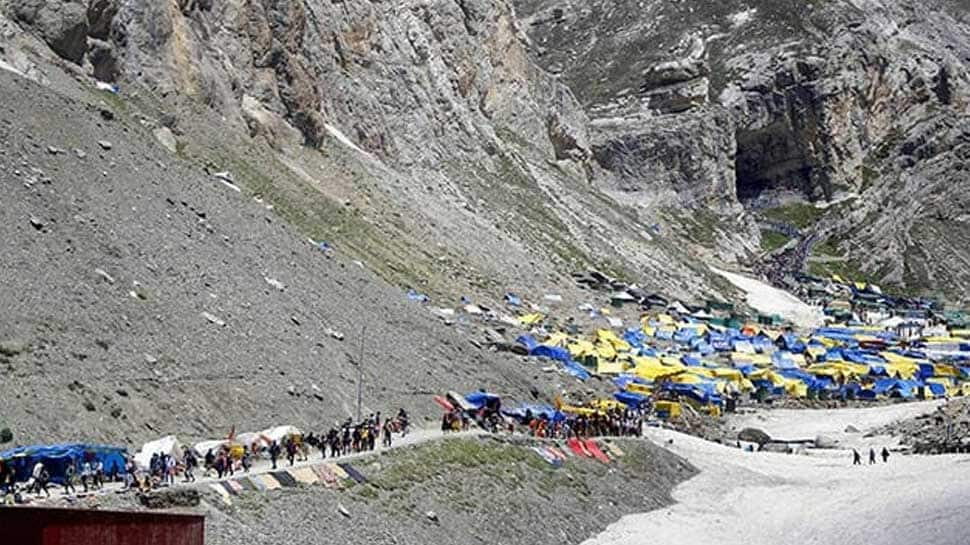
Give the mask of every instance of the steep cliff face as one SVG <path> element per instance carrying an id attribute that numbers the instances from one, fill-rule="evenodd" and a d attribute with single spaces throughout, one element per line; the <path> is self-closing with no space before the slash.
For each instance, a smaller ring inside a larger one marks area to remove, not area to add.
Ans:
<path id="1" fill-rule="evenodd" d="M 605 188 L 636 191 L 641 202 L 665 201 L 724 210 L 740 203 L 751 213 L 746 225 L 757 226 L 759 218 L 801 230 L 807 245 L 778 263 L 783 271 L 840 272 L 854 277 L 882 281 L 910 291 L 935 291 L 963 297 L 966 221 L 957 211 L 966 187 L 961 151 L 966 138 L 957 127 L 965 125 L 968 70 L 968 11 L 959 1 L 899 2 L 832 0 L 821 2 L 723 2 L 712 5 L 660 2 L 552 2 L 521 0 L 515 3 L 543 63 L 571 86 L 596 126 L 606 124 L 611 131 L 593 134 L 594 154 Z"/>
<path id="2" fill-rule="evenodd" d="M 608 185 L 593 183 L 593 147 L 588 118 L 571 91 L 537 65 L 529 52 L 529 41 L 510 5 L 503 0 L 416 0 L 403 3 L 359 2 L 289 2 L 270 0 L 127 2 L 103 0 L 83 4 L 87 9 L 81 48 L 65 58 L 76 64 L 70 71 L 120 82 L 155 124 L 173 130 L 180 157 L 216 170 L 235 170 L 243 185 L 274 205 L 313 238 L 335 242 L 392 282 L 451 296 L 466 294 L 495 297 L 507 290 L 538 291 L 552 284 L 570 286 L 568 273 L 590 266 L 601 267 L 683 297 L 716 290 L 674 237 L 666 241 L 648 233 L 656 218 L 639 214 L 629 202 L 610 199 Z M 37 18 L 21 15 L 29 0 L 7 0 L 4 12 L 26 31 L 53 46 L 56 41 Z"/>

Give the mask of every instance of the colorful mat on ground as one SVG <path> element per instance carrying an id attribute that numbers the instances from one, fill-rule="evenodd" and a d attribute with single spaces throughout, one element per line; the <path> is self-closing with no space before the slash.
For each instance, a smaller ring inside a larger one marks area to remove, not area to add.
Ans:
<path id="1" fill-rule="evenodd" d="M 286 487 L 294 487 L 298 486 L 298 483 L 294 477 L 287 470 L 270 473 L 278 482 L 281 486 Z"/>
<path id="2" fill-rule="evenodd" d="M 591 457 L 593 456 L 589 453 L 584 444 L 575 438 L 571 438 L 567 440 L 567 444 L 568 448 L 578 456 L 583 457 Z"/>
<path id="3" fill-rule="evenodd" d="M 301 467 L 289 471 L 296 481 L 302 484 L 311 485 L 315 484 L 320 481 L 318 477 L 310 467 Z"/>
<path id="4" fill-rule="evenodd" d="M 584 444 L 588 452 L 596 459 L 601 462 L 605 463 L 609 463 L 610 459 L 604 454 L 595 440 L 590 439 L 586 440 Z"/>
<path id="5" fill-rule="evenodd" d="M 341 463 L 337 465 L 345 471 L 348 476 L 359 484 L 363 484 L 367 482 L 366 477 L 348 463 Z"/>
<path id="6" fill-rule="evenodd" d="M 264 485 L 266 490 L 276 490 L 281 488 L 281 484 L 270 474 L 264 474 L 258 476 Z"/>

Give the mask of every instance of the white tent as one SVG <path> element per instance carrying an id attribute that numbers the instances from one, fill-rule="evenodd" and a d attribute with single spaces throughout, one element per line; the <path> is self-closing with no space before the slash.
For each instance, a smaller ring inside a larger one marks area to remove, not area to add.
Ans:
<path id="1" fill-rule="evenodd" d="M 224 446 L 229 445 L 230 441 L 224 439 L 222 440 L 208 440 L 197 443 L 192 447 L 196 453 L 201 456 L 205 456 L 208 451 L 211 450 L 216 453 Z"/>
<path id="2" fill-rule="evenodd" d="M 245 447 L 250 448 L 253 450 L 257 450 L 269 446 L 261 433 L 257 432 L 247 432 L 236 435 L 236 442 Z M 253 449 L 254 444 L 257 446 Z"/>
<path id="3" fill-rule="evenodd" d="M 284 438 L 295 435 L 302 435 L 302 432 L 296 427 L 288 425 L 283 425 L 261 431 L 260 434 L 271 441 L 274 441 L 278 443 L 282 442 Z"/>
<path id="4" fill-rule="evenodd" d="M 166 454 L 180 460 L 183 454 L 179 443 L 175 435 L 170 435 L 144 444 L 139 452 L 134 455 L 134 461 L 139 468 L 145 469 L 149 469 L 151 459 L 154 454 Z"/>

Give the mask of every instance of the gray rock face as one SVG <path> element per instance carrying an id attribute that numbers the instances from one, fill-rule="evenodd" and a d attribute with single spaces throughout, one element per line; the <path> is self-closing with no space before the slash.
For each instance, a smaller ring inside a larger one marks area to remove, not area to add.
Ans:
<path id="1" fill-rule="evenodd" d="M 81 63 L 87 48 L 86 39 L 89 27 L 86 8 L 79 3 L 67 1 L 48 2 L 44 0 L 16 0 L 9 3 L 7 7 L 8 12 L 17 20 L 36 31 L 57 54 L 66 59 L 76 63 Z"/>
<path id="2" fill-rule="evenodd" d="M 594 132 L 593 147 L 597 165 L 608 172 L 607 185 L 648 188 L 643 200 L 658 200 L 672 187 L 690 203 L 738 201 L 754 213 L 792 200 L 816 203 L 850 198 L 849 204 L 818 213 L 820 220 L 802 228 L 804 238 L 844 250 L 840 272 L 918 291 L 928 288 L 962 298 L 967 295 L 953 288 L 969 279 L 964 267 L 945 257 L 947 251 L 964 256 L 969 225 L 960 210 L 966 189 L 962 152 L 968 138 L 958 127 L 965 125 L 970 47 L 967 5 L 948 1 L 930 6 L 915 1 L 723 2 L 700 7 L 659 2 L 563 2 L 519 0 L 515 3 L 545 66 L 561 72 L 594 121 L 610 129 Z M 825 272 L 832 267 L 814 266 L 801 255 L 794 268 Z M 811 261 L 813 243 L 798 245 Z M 726 108 L 732 122 L 719 121 Z M 931 196 L 927 185 L 947 197 Z"/>
<path id="3" fill-rule="evenodd" d="M 112 21 L 118 10 L 118 0 L 90 0 L 87 10 L 87 16 L 89 27 L 88 33 L 91 37 L 102 40 L 108 39 Z"/>

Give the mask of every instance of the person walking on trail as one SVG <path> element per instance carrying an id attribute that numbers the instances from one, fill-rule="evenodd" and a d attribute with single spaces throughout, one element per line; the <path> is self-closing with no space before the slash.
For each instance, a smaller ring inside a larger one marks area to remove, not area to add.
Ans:
<path id="1" fill-rule="evenodd" d="M 190 450 L 186 450 L 183 461 L 185 469 L 184 472 L 184 482 L 188 483 L 195 482 L 194 470 L 198 463 L 196 458 Z"/>
<path id="2" fill-rule="evenodd" d="M 869 453 L 869 464 L 872 465 L 877 463 L 876 458 L 876 453 L 874 449 L 875 448 L 870 448 Z"/>
<path id="3" fill-rule="evenodd" d="M 66 465 L 63 485 L 65 495 L 76 494 L 77 492 L 73 481 L 76 479 L 76 470 L 74 462 L 71 462 Z"/>
<path id="4" fill-rule="evenodd" d="M 886 447 L 883 447 L 882 452 L 881 450 L 881 455 L 884 463 L 888 463 L 888 459 L 890 455 L 890 453 Z"/>
<path id="5" fill-rule="evenodd" d="M 861 465 L 861 456 L 859 452 L 855 449 L 853 449 L 853 465 Z"/>
<path id="6" fill-rule="evenodd" d="M 81 476 L 82 485 L 85 493 L 89 491 L 89 481 L 93 488 L 93 469 L 91 464 L 89 461 L 85 461 L 82 465 Z"/>
<path id="7" fill-rule="evenodd" d="M 401 436 L 402 438 L 406 436 L 409 430 L 409 422 L 408 415 L 404 408 L 400 408 L 397 415 L 397 419 L 399 423 L 400 427 Z"/>
<path id="8" fill-rule="evenodd" d="M 287 458 L 290 466 L 293 466 L 295 460 L 297 448 L 296 444 L 291 437 L 286 443 Z"/>
<path id="9" fill-rule="evenodd" d="M 383 432 L 382 445 L 386 448 L 390 448 L 392 443 L 392 427 L 390 421 L 385 421 L 383 425 L 382 434 Z"/>
<path id="10" fill-rule="evenodd" d="M 277 462 L 280 452 L 280 448 L 279 444 L 275 441 L 270 445 L 269 452 L 273 471 L 277 469 Z"/>
<path id="11" fill-rule="evenodd" d="M 207 450 L 207 451 L 204 457 L 204 473 L 210 469 L 214 468 L 215 460 L 216 457 L 211 448 Z"/>
<path id="12" fill-rule="evenodd" d="M 50 493 L 47 488 L 48 484 L 49 474 L 42 462 L 38 461 L 33 467 L 31 475 L 33 482 L 33 491 L 39 495 L 42 490 L 49 499 Z"/>

